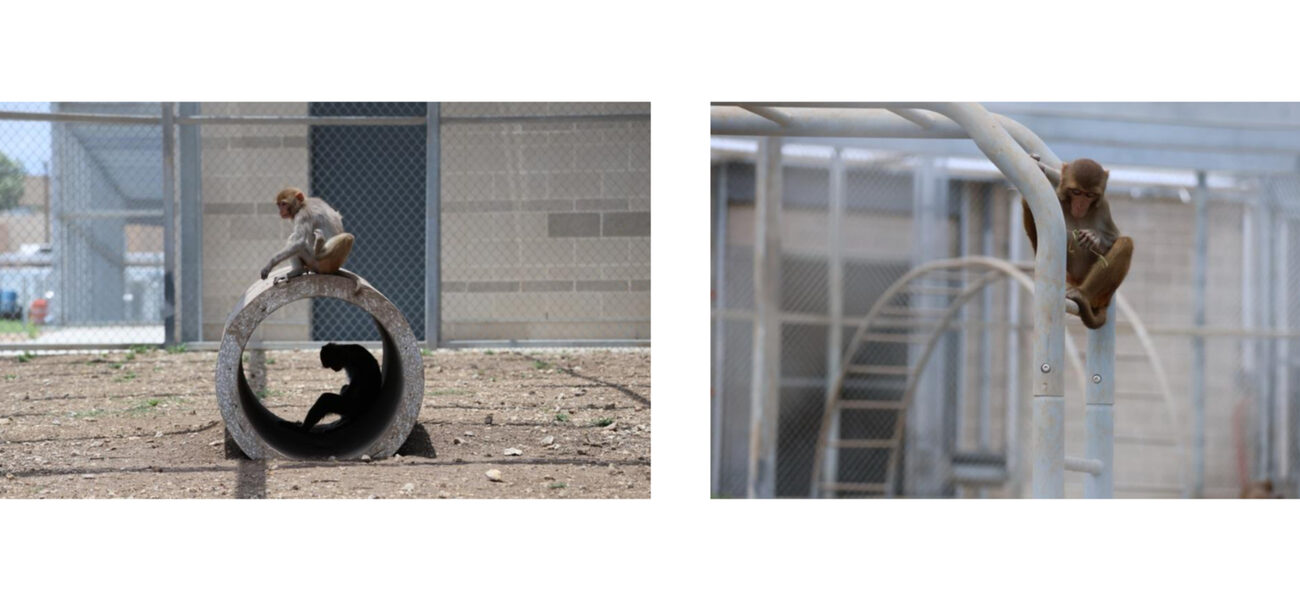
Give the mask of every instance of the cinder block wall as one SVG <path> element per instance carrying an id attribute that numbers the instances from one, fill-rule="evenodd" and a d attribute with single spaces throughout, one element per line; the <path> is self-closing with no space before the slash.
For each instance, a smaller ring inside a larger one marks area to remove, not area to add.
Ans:
<path id="1" fill-rule="evenodd" d="M 596 121 L 453 121 L 459 117 L 650 113 L 649 104 L 605 103 L 443 104 L 442 165 L 443 338 L 450 340 L 485 339 L 649 339 L 650 316 L 650 121 L 645 119 Z"/>
<path id="2" fill-rule="evenodd" d="M 649 339 L 650 332 L 650 121 L 646 120 L 455 122 L 457 117 L 650 113 L 647 103 L 443 103 L 442 169 L 443 339 Z M 203 268 L 203 335 L 206 340 L 219 340 L 228 312 L 289 233 L 288 223 L 274 217 L 273 195 L 286 185 L 307 188 L 309 163 L 308 126 L 207 125 L 202 128 Z M 258 333 L 271 340 L 307 340 L 310 335 L 310 305 L 298 302 L 282 309 L 263 322 Z M 203 103 L 203 115 L 306 115 L 307 103 Z"/>
<path id="3" fill-rule="evenodd" d="M 290 231 L 289 222 L 279 219 L 274 204 L 275 193 L 289 185 L 307 190 L 309 172 L 308 127 L 303 125 L 205 125 L 201 128 L 203 240 L 202 328 L 205 341 L 220 340 L 226 318 L 246 288 L 258 278 L 262 266 L 282 246 Z M 300 302 L 284 307 L 263 321 L 257 333 L 267 340 L 297 341 L 310 339 L 310 303 Z M 207 115 L 307 115 L 307 103 L 202 103 L 201 112 Z"/>

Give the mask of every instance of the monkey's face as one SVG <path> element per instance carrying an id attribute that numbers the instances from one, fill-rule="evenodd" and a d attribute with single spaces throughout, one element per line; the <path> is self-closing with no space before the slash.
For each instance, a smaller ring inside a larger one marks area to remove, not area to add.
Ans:
<path id="1" fill-rule="evenodd" d="M 1058 189 L 1058 197 L 1064 210 L 1076 219 L 1084 218 L 1096 202 L 1103 197 L 1109 173 L 1097 163 L 1088 159 L 1080 159 L 1070 163 L 1063 164 L 1061 185 Z"/>
<path id="2" fill-rule="evenodd" d="M 302 192 L 294 188 L 287 188 L 278 194 L 275 201 L 281 218 L 288 219 L 293 218 L 300 208 L 305 199 Z"/>
<path id="3" fill-rule="evenodd" d="M 320 358 L 322 367 L 331 369 L 335 371 L 341 370 L 343 366 L 342 356 L 338 349 L 337 345 L 328 342 L 320 351 Z"/>

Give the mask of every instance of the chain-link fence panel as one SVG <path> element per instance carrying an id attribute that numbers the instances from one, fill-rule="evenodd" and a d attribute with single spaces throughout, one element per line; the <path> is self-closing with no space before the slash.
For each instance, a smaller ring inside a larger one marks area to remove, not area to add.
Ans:
<path id="1" fill-rule="evenodd" d="M 453 342 L 520 340 L 643 340 L 649 337 L 650 269 L 650 125 L 648 104 L 541 103 L 531 104 L 445 104 L 442 121 L 443 338 Z"/>
<path id="2" fill-rule="evenodd" d="M 9 117 L 0 117 L 0 344 L 18 347 L 35 345 L 158 344 L 163 342 L 163 173 L 161 127 L 148 122 L 158 115 L 158 105 L 115 103 L 9 103 L 0 106 Z M 96 114 L 98 119 L 54 119 L 50 114 Z"/>
<path id="3" fill-rule="evenodd" d="M 291 231 L 291 220 L 278 218 L 275 200 L 278 191 L 293 186 L 325 201 L 342 214 L 344 229 L 356 237 L 345 267 L 367 279 L 402 311 L 418 336 L 424 332 L 426 184 L 428 153 L 426 148 L 427 103 L 312 103 L 222 104 L 204 103 L 197 118 L 227 117 L 214 123 L 199 122 L 204 226 L 203 253 L 203 339 L 219 339 L 226 315 L 238 294 L 256 279 L 261 268 L 285 243 Z M 260 329 L 265 340 L 372 340 L 373 326 L 363 314 L 346 315 L 341 303 L 312 302 L 289 305 L 265 321 Z"/>
<path id="4" fill-rule="evenodd" d="M 0 344 L 49 349 L 172 343 L 213 344 L 220 340 L 228 312 L 274 254 L 286 245 L 292 222 L 280 218 L 274 201 L 279 190 L 293 186 L 328 203 L 343 215 L 344 229 L 356 237 L 345 267 L 367 279 L 402 311 L 419 338 L 436 337 L 444 345 L 486 344 L 647 343 L 650 320 L 650 109 L 647 103 L 136 103 L 11 104 L 0 106 L 0 280 Z M 254 335 L 259 341 L 374 340 L 370 319 L 340 303 L 315 301 L 290 304 L 265 320 Z"/>

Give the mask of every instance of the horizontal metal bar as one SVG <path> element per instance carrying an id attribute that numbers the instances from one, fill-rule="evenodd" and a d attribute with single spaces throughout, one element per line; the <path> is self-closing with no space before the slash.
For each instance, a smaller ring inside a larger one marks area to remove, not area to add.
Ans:
<path id="1" fill-rule="evenodd" d="M 845 439 L 839 439 L 830 443 L 835 446 L 841 448 L 880 449 L 884 449 L 893 448 L 896 444 L 893 440 L 885 439 L 881 440 Z"/>
<path id="2" fill-rule="evenodd" d="M 1065 467 L 1066 471 L 1082 472 L 1094 475 L 1099 475 L 1104 467 L 1102 461 L 1096 459 L 1073 457 L 1067 456 L 1065 459 Z"/>
<path id="3" fill-rule="evenodd" d="M 531 348 L 544 349 L 585 348 L 629 349 L 651 347 L 650 340 L 611 339 L 609 340 L 460 340 L 441 342 L 440 348 L 457 349 Z M 283 350 L 318 350 L 324 341 L 265 341 L 258 343 L 250 342 L 246 349 Z M 187 349 L 200 351 L 219 350 L 221 343 L 217 341 L 187 342 Z M 348 341 L 348 343 L 357 343 L 372 349 L 380 348 L 379 341 Z"/>
<path id="4" fill-rule="evenodd" d="M 905 376 L 909 374 L 909 367 L 905 366 L 869 365 L 855 365 L 844 368 L 846 373 L 862 375 L 890 375 Z"/>
<path id="5" fill-rule="evenodd" d="M 0 356 L 7 356 L 29 351 L 36 352 L 48 352 L 52 354 L 78 353 L 89 353 L 113 350 L 128 350 L 132 348 L 143 346 L 150 347 L 161 347 L 157 344 L 136 342 L 128 343 L 38 343 L 5 342 L 0 344 Z"/>
<path id="6" fill-rule="evenodd" d="M 1300 338 L 1300 330 L 1275 330 L 1226 328 L 1218 327 L 1148 327 L 1147 332 L 1153 335 L 1208 337 L 1244 337 L 1267 338 Z"/>
<path id="7" fill-rule="evenodd" d="M 611 339 L 609 340 L 460 340 L 440 341 L 440 347 L 453 348 L 500 348 L 504 347 L 523 348 L 571 348 L 594 347 L 617 347 L 638 348 L 651 346 L 650 340 L 624 339 Z"/>
<path id="8" fill-rule="evenodd" d="M 196 115 L 176 118 L 176 122 L 183 125 L 307 125 L 334 126 L 356 126 L 360 125 L 373 126 L 377 125 L 392 126 L 425 126 L 427 121 L 425 116 L 381 117 L 373 116 L 243 116 Z"/>
<path id="9" fill-rule="evenodd" d="M 444 125 L 451 123 L 482 123 L 537 122 L 555 121 L 559 122 L 606 121 L 638 121 L 651 119 L 651 113 L 627 113 L 625 114 L 590 115 L 563 115 L 495 116 L 471 117 L 442 117 L 440 122 Z"/>
<path id="10" fill-rule="evenodd" d="M 1010 113 L 1044 118 L 1107 121 L 1134 124 L 1145 124 L 1228 129 L 1252 129 L 1270 132 L 1288 129 L 1300 129 L 1300 122 L 1273 119 L 1266 121 L 1238 120 L 1182 115 L 1174 115 L 1168 108 L 1184 103 L 1137 102 L 1075 103 L 1050 103 L 1046 105 L 1040 103 L 995 102 L 984 105 L 992 111 L 1005 114 Z M 1215 103 L 1197 103 L 1199 107 L 1212 107 Z M 1143 115 L 1124 112 L 1133 110 L 1145 111 Z M 1268 103 L 1230 103 L 1247 106 L 1251 104 L 1272 104 Z M 1290 107 L 1286 104 L 1278 104 L 1279 108 L 1286 110 Z"/>
<path id="11" fill-rule="evenodd" d="M 57 213 L 58 218 L 66 220 L 125 219 L 136 218 L 155 218 L 160 219 L 164 217 L 164 210 L 101 210 L 79 211 L 65 211 Z"/>
<path id="12" fill-rule="evenodd" d="M 740 105 L 740 107 L 777 124 L 783 126 L 789 125 L 789 120 L 787 116 L 775 109 L 765 107 L 744 105 Z"/>
<path id="13" fill-rule="evenodd" d="M 1113 489 L 1117 492 L 1146 493 L 1166 493 L 1181 494 L 1184 490 L 1183 486 L 1176 484 L 1158 484 L 1136 483 L 1115 483 Z M 1239 491 L 1234 488 L 1233 493 Z"/>
<path id="14" fill-rule="evenodd" d="M 472 324 L 555 324 L 559 323 L 568 324 L 607 324 L 630 323 L 644 323 L 652 321 L 648 315 L 647 317 L 639 319 L 614 318 L 602 319 L 597 318 L 583 319 L 508 319 L 492 320 L 488 319 L 459 321 L 444 320 L 443 324 L 455 324 L 459 325 Z M 533 292 L 512 292 L 524 295 L 530 294 Z"/>
<path id="15" fill-rule="evenodd" d="M 860 483 L 838 482 L 836 483 L 821 483 L 817 485 L 822 490 L 833 491 L 876 493 L 885 493 L 888 489 L 886 484 L 882 483 Z"/>
<path id="16" fill-rule="evenodd" d="M 1178 446 L 1178 440 L 1171 438 L 1143 437 L 1136 435 L 1120 435 L 1116 434 L 1113 439 L 1116 444 L 1125 444 L 1155 446 Z"/>
<path id="17" fill-rule="evenodd" d="M 897 334 L 875 333 L 864 334 L 861 340 L 865 343 L 888 343 L 911 344 L 923 344 L 929 341 L 931 335 L 925 334 Z"/>
<path id="18" fill-rule="evenodd" d="M 67 113 L 38 113 L 15 111 L 0 111 L 0 121 L 70 122 L 78 122 L 133 125 L 161 125 L 161 115 L 154 116 L 121 115 L 99 114 Z"/>
<path id="19" fill-rule="evenodd" d="M 954 465 L 952 469 L 952 478 L 955 483 L 966 485 L 998 485 L 1006 482 L 1009 478 L 1005 466 L 1000 464 L 974 464 L 968 463 Z"/>
<path id="20" fill-rule="evenodd" d="M 901 402 L 893 401 L 871 400 L 841 400 L 836 404 L 839 409 L 846 410 L 902 410 L 905 405 Z"/>

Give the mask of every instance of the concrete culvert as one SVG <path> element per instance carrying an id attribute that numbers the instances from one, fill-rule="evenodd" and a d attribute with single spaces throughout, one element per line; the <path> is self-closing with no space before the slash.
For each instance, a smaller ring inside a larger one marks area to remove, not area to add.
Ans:
<path id="1" fill-rule="evenodd" d="M 265 280 L 259 280 L 249 287 L 227 320 L 217 361 L 215 380 L 220 409 L 231 438 L 250 459 L 284 458 L 291 459 L 329 458 L 352 459 L 367 455 L 374 458 L 389 457 L 400 448 L 414 427 L 423 398 L 423 362 L 419 346 L 405 317 L 390 301 L 364 280 L 335 275 L 307 274 L 273 286 L 274 273 Z M 358 306 L 373 318 L 383 343 L 381 368 L 383 382 L 380 393 L 369 409 L 351 420 L 320 426 L 309 433 L 269 411 L 249 387 L 241 360 L 244 348 L 255 329 L 268 315 L 289 303 L 315 297 L 335 298 Z"/>

